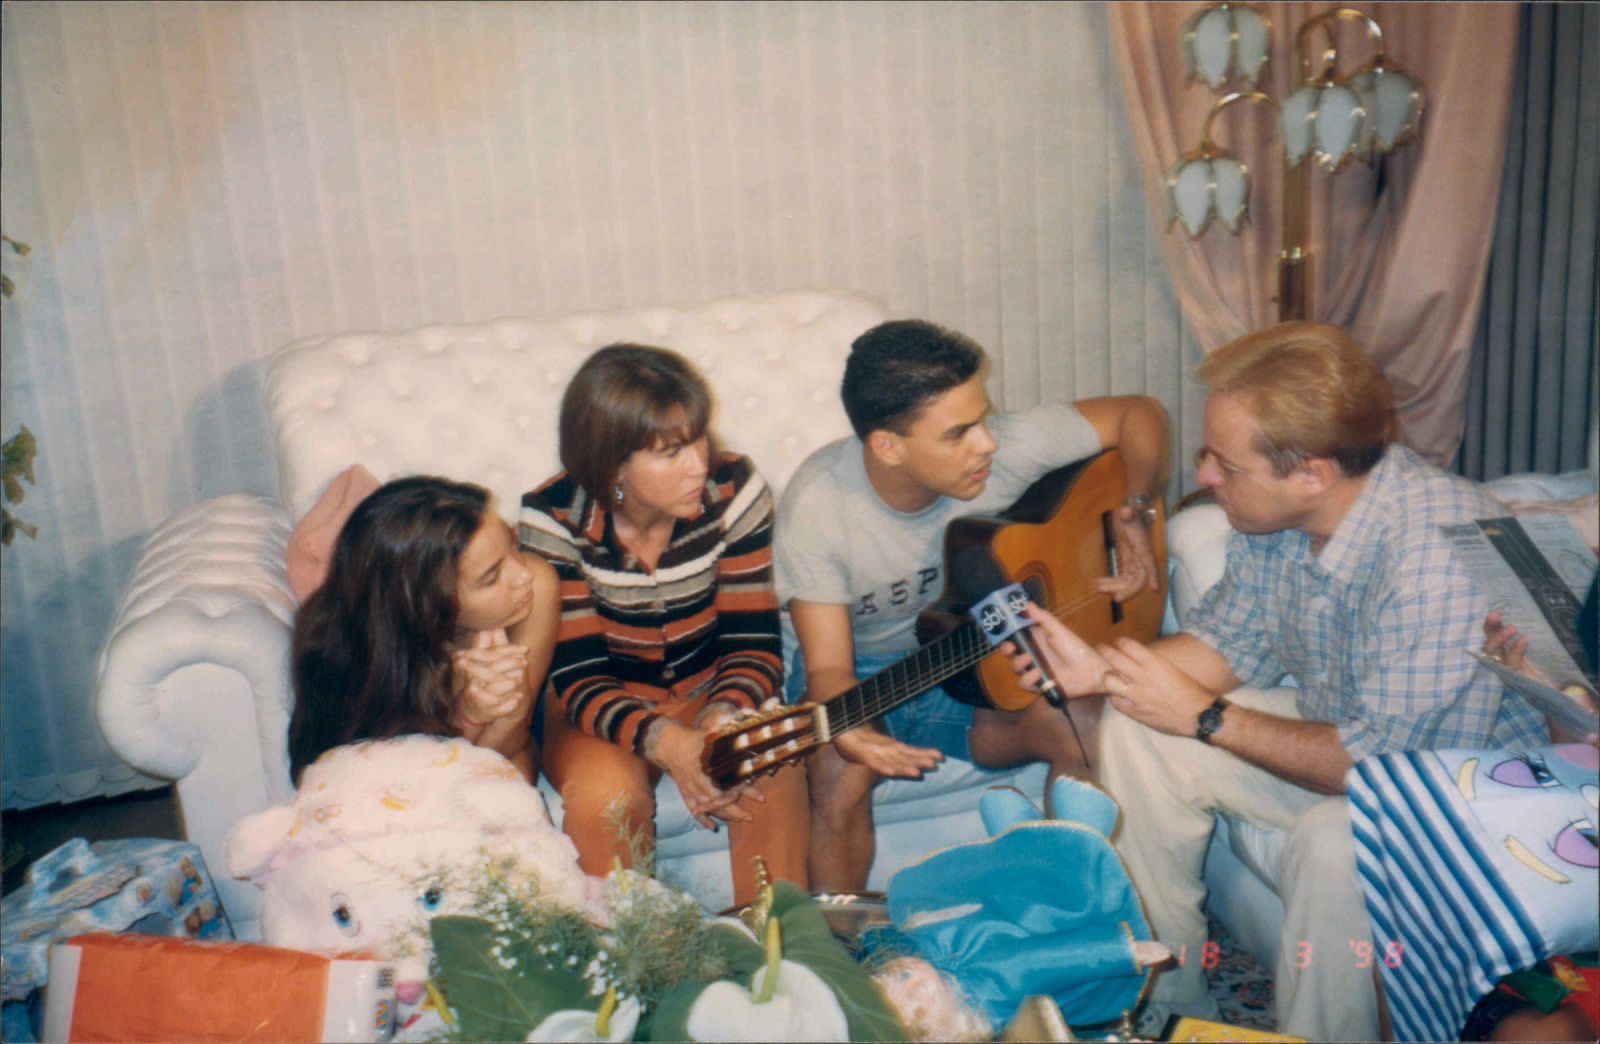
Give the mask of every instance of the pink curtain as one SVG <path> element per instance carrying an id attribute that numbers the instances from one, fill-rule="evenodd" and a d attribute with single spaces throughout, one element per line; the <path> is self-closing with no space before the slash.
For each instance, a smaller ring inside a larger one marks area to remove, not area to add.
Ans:
<path id="1" fill-rule="evenodd" d="M 1450 466 L 1462 438 L 1469 357 L 1491 241 L 1505 149 L 1519 22 L 1517 4 L 1386 3 L 1345 5 L 1368 12 L 1381 24 L 1387 59 L 1419 82 L 1426 98 L 1420 138 L 1393 151 L 1375 167 L 1353 160 L 1336 176 L 1317 169 L 1312 173 L 1310 229 L 1312 317 L 1345 327 L 1378 357 L 1395 390 L 1403 441 L 1442 466 Z M 1163 234 L 1163 247 L 1187 323 L 1208 351 L 1250 330 L 1275 323 L 1282 157 L 1275 109 L 1241 102 L 1217 118 L 1211 136 L 1251 169 L 1250 221 L 1237 237 L 1216 226 L 1192 241 L 1179 225 Z M 1113 3 L 1112 27 L 1135 139 L 1152 198 L 1166 212 L 1165 171 L 1182 153 L 1197 146 L 1214 95 L 1203 82 L 1184 86 L 1183 25 L 1202 5 Z M 1292 42 L 1304 20 L 1331 8 L 1325 4 L 1257 3 L 1272 26 L 1272 57 L 1260 88 L 1280 101 L 1299 84 Z M 1370 58 L 1371 48 L 1359 26 L 1347 22 L 1338 29 L 1343 77 Z"/>

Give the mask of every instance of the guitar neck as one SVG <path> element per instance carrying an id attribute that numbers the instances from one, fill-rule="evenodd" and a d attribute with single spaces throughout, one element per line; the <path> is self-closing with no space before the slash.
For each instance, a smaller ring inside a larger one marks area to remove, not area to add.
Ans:
<path id="1" fill-rule="evenodd" d="M 1007 574 L 1041 588 L 1030 597 L 1090 643 L 1108 642 L 1125 635 L 1148 641 L 1157 634 L 1163 609 L 1165 583 L 1120 605 L 1096 589 L 1099 577 L 1115 574 L 1115 541 L 1110 519 L 1126 498 L 1120 456 L 1113 450 L 1042 476 L 1003 516 L 975 516 L 953 520 L 946 534 L 946 563 L 955 549 L 984 546 Z M 1023 710 L 1037 698 L 1037 693 L 1023 689 L 1007 663 L 982 663 L 993 650 L 976 623 L 964 618 L 953 629 L 894 664 L 820 704 L 798 704 L 754 713 L 748 720 L 730 723 L 708 739 L 702 754 L 703 770 L 723 790 L 801 759 L 820 746 L 976 666 L 970 692 L 952 684 L 949 691 L 964 702 L 1005 711 Z M 1165 532 L 1159 516 L 1151 535 L 1159 576 L 1164 577 Z M 943 623 L 961 614 L 957 601 L 941 599 L 925 614 Z"/>
<path id="2" fill-rule="evenodd" d="M 949 633 L 821 704 L 817 709 L 823 715 L 817 731 L 820 742 L 827 742 L 847 730 L 876 719 L 956 674 L 973 666 L 994 651 L 976 624 L 968 620 Z"/>

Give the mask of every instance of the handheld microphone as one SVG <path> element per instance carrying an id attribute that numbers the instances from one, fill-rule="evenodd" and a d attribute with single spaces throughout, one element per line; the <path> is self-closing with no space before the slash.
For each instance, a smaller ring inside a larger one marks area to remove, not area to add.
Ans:
<path id="1" fill-rule="evenodd" d="M 1032 629 L 1034 625 L 1024 613 L 1024 602 L 1030 600 L 1039 603 L 1036 591 L 1010 581 L 984 548 L 973 546 L 960 551 L 951 562 L 951 578 L 962 600 L 972 603 L 969 611 L 992 646 L 997 647 L 1006 640 L 1012 641 L 1031 659 L 1041 674 L 1039 691 L 1053 706 L 1064 707 L 1065 695 L 1055 679 L 1045 654 L 1038 648 Z"/>
<path id="2" fill-rule="evenodd" d="M 1005 640 L 1011 640 L 1026 653 L 1040 672 L 1039 692 L 1054 706 L 1060 709 L 1066 718 L 1087 769 L 1093 771 L 1092 763 L 1060 686 L 1056 681 L 1047 659 L 1037 646 L 1032 631 L 1033 623 L 1024 613 L 1025 602 L 1031 600 L 1042 606 L 1042 600 L 1022 584 L 1011 583 L 986 549 L 973 545 L 956 554 L 951 561 L 951 579 L 959 596 L 973 603 L 969 611 L 992 646 L 997 647 Z"/>

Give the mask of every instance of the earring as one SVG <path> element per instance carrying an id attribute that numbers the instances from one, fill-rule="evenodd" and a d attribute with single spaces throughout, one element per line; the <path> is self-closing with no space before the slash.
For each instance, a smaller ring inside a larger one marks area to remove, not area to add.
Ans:
<path id="1" fill-rule="evenodd" d="M 618 506 L 622 505 L 624 498 L 624 492 L 620 483 L 615 485 L 614 494 L 614 500 L 616 505 Z"/>

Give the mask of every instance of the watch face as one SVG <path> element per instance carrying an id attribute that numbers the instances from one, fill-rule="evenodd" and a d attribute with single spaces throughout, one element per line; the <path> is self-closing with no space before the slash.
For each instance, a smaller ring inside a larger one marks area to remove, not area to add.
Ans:
<path id="1" fill-rule="evenodd" d="M 1221 727 L 1223 707 L 1215 704 L 1208 707 L 1199 714 L 1197 721 L 1197 738 L 1206 740 Z"/>

